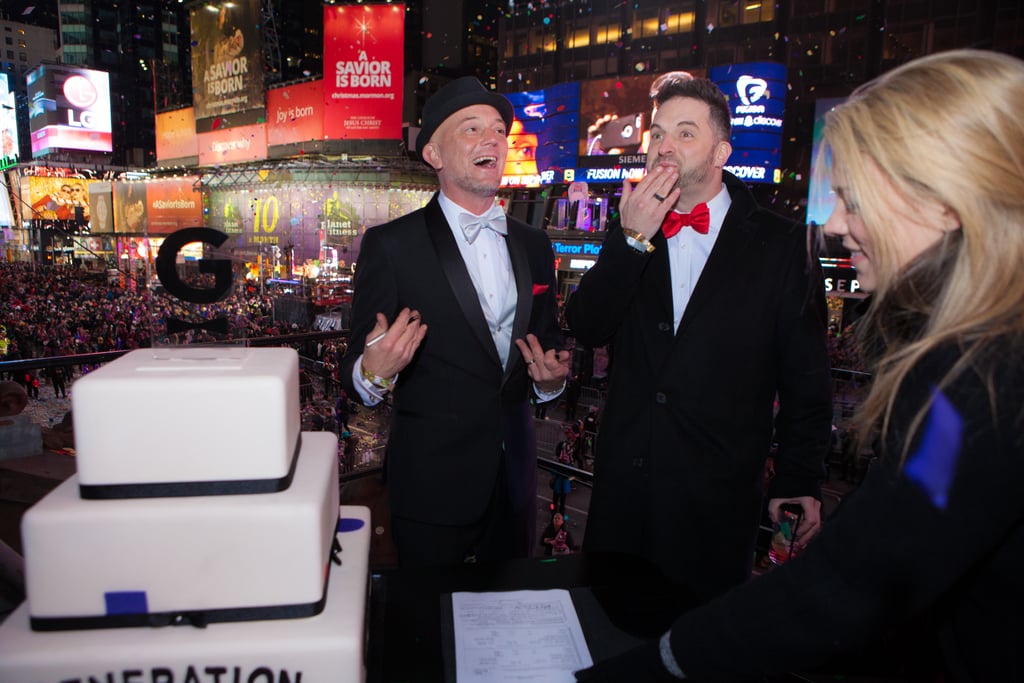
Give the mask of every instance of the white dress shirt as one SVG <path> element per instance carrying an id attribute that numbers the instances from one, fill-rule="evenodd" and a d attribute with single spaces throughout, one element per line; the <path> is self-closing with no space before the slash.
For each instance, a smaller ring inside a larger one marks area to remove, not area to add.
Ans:
<path id="1" fill-rule="evenodd" d="M 726 215 L 731 204 L 731 198 L 723 182 L 720 192 L 707 203 L 710 216 L 708 234 L 701 234 L 690 228 L 685 226 L 675 235 L 667 240 L 670 265 L 672 293 L 674 330 L 678 331 L 679 326 L 689 300 L 717 239 Z"/>
<path id="2" fill-rule="evenodd" d="M 475 288 L 503 367 L 507 366 L 512 341 L 512 328 L 517 300 L 516 289 L 505 236 L 491 229 L 482 229 L 471 245 L 462 229 L 461 214 L 476 215 L 460 207 L 445 196 L 443 192 L 438 192 L 439 205 L 448 223 Z M 385 394 L 362 376 L 362 356 L 353 367 L 354 384 L 365 404 L 374 405 L 383 400 Z M 564 382 L 562 387 L 554 392 L 543 392 L 535 384 L 534 388 L 541 402 L 555 399 L 564 389 Z"/>

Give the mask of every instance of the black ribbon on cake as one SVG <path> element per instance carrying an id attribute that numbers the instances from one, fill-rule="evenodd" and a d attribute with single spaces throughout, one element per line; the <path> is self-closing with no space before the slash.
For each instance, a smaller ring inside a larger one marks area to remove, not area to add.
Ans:
<path id="1" fill-rule="evenodd" d="M 137 627 L 191 626 L 204 629 L 208 624 L 222 622 L 252 621 L 306 618 L 320 614 L 326 606 L 332 562 L 340 565 L 341 561 L 336 555 L 341 547 L 337 539 L 337 523 L 332 530 L 334 537 L 325 562 L 324 581 L 322 595 L 317 601 L 310 603 L 201 610 L 184 610 L 165 612 L 143 612 L 71 617 L 30 617 L 30 626 L 33 631 L 43 632 Z"/>
<path id="2" fill-rule="evenodd" d="M 261 479 L 187 482 L 163 482 L 128 484 L 79 485 L 79 495 L 84 499 L 96 500 L 203 496 L 272 493 L 283 491 L 289 487 L 294 477 L 301 448 L 301 431 L 297 438 L 289 469 L 285 476 L 277 479 Z"/>
<path id="3" fill-rule="evenodd" d="M 314 603 L 200 610 L 73 617 L 30 617 L 31 630 L 43 632 L 138 627 L 191 626 L 204 629 L 209 623 L 226 622 L 272 620 L 312 617 L 322 612 L 326 604 L 330 572 L 326 572 L 322 597 Z"/>

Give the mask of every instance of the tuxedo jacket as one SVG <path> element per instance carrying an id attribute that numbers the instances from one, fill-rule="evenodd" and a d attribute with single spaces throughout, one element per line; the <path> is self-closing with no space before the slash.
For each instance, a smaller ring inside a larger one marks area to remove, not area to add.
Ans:
<path id="1" fill-rule="evenodd" d="M 507 366 L 503 368 L 474 285 L 436 195 L 424 208 L 365 232 L 355 273 L 351 339 L 340 369 L 343 386 L 353 397 L 352 370 L 375 323 L 376 312 L 383 312 L 391 322 L 404 306 L 417 311 L 429 330 L 411 363 L 400 373 L 392 395 L 394 399 L 384 468 L 394 515 L 432 524 L 463 525 L 478 521 L 486 510 L 502 465 L 515 514 L 533 523 L 536 476 L 535 441 L 529 398 L 532 384 L 515 341 L 533 332 L 545 350 L 563 347 L 557 320 L 555 273 L 550 241 L 544 232 L 509 217 L 507 244 L 517 296 L 511 347 Z"/>
<path id="2" fill-rule="evenodd" d="M 566 319 L 578 342 L 593 348 L 611 343 L 612 357 L 608 398 L 597 440 L 594 487 L 584 549 L 629 551 L 652 559 L 671 578 L 690 584 L 699 598 L 706 599 L 749 577 L 762 506 L 764 464 L 774 438 L 779 444 L 770 496 L 818 495 L 831 425 L 831 384 L 826 342 L 826 312 L 820 268 L 808 253 L 805 229 L 759 207 L 746 186 L 727 172 L 724 178 L 732 203 L 678 328 L 674 330 L 668 245 L 660 232 L 653 237 L 654 252 L 642 254 L 628 246 L 618 225 L 611 226 L 597 263 L 585 276 L 567 304 Z M 772 417 L 778 396 L 778 417 Z"/>

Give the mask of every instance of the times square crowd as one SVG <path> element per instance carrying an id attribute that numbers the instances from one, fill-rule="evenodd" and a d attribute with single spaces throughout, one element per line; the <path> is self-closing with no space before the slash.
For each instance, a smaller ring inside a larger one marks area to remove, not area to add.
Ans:
<path id="1" fill-rule="evenodd" d="M 108 282 L 105 273 L 67 265 L 41 266 L 20 262 L 0 262 L 0 360 L 63 357 L 99 352 L 128 350 L 151 347 L 154 329 L 162 333 L 168 317 L 196 315 L 196 310 L 182 311 L 180 301 L 164 294 Z M 342 438 L 346 421 L 341 413 L 360 410 L 344 397 L 345 411 L 338 411 L 338 358 L 345 352 L 343 339 L 304 344 L 299 352 L 313 364 L 301 372 L 304 427 L 334 431 Z M 583 457 L 596 434 L 596 425 L 583 423 L 597 418 L 586 409 L 577 414 L 576 405 L 582 387 L 601 389 L 601 377 L 594 378 L 593 350 L 576 349 L 573 374 L 558 406 L 538 405 L 536 418 L 563 418 L 567 442 L 579 444 L 571 461 L 582 469 L 592 469 Z M 252 286 L 239 287 L 222 302 L 200 308 L 199 316 L 227 315 L 236 335 L 254 338 L 310 331 L 306 327 L 290 321 L 275 320 L 272 296 Z M 85 373 L 93 368 L 87 363 L 49 372 L 33 370 L 4 377 L 23 384 L 31 400 L 40 402 L 35 413 L 49 415 L 43 422 L 58 422 L 75 372 Z M 830 327 L 829 347 L 833 367 L 857 371 L 860 363 L 848 337 L 835 325 Z M 313 381 L 312 370 L 327 382 Z M 558 445 L 552 457 L 558 459 Z M 194 337 L 183 341 L 203 341 Z"/>
<path id="2" fill-rule="evenodd" d="M 296 322 L 274 319 L 272 297 L 253 286 L 238 287 L 224 300 L 214 304 L 186 309 L 180 301 L 162 293 L 108 282 L 105 273 L 68 265 L 42 266 L 19 262 L 0 262 L 0 360 L 6 361 L 73 356 L 107 351 L 128 351 L 152 346 L 155 331 L 158 338 L 173 343 L 211 341 L 200 327 L 177 336 L 163 337 L 168 318 L 227 316 L 235 338 L 271 337 L 310 331 Z M 339 451 L 348 470 L 359 464 L 371 464 L 372 451 L 379 448 L 383 435 L 374 423 L 357 438 L 346 427 L 347 410 L 338 411 L 337 380 L 337 358 L 345 350 L 342 339 L 303 343 L 300 352 L 309 365 L 301 371 L 302 416 L 304 429 L 335 431 L 339 437 Z M 88 362 L 45 369 L 3 373 L 2 380 L 12 380 L 23 386 L 29 398 L 28 413 L 46 430 L 70 423 L 68 393 L 76 375 L 85 374 L 96 366 Z M 69 442 L 57 438 L 45 442 L 46 447 Z"/>

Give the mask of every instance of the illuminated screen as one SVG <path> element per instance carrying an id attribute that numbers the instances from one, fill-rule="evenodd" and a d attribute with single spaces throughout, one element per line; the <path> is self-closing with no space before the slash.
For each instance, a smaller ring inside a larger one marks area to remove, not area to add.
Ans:
<path id="1" fill-rule="evenodd" d="M 305 142 L 324 139 L 324 114 L 323 79 L 269 90 L 267 96 L 267 141 L 270 146 Z"/>
<path id="2" fill-rule="evenodd" d="M 0 227 L 10 227 L 14 226 L 14 222 L 13 213 L 11 207 L 9 190 L 2 177 L 0 177 Z"/>
<path id="3" fill-rule="evenodd" d="M 163 163 L 172 161 L 193 159 L 198 156 L 198 140 L 196 135 L 194 109 L 189 107 L 183 109 L 156 114 L 155 120 L 157 161 Z"/>
<path id="4" fill-rule="evenodd" d="M 91 219 L 90 194 L 90 187 L 98 181 L 76 177 L 55 177 L 33 176 L 22 182 L 23 199 L 31 206 L 31 218 L 68 231 L 77 231 L 89 228 Z"/>
<path id="5" fill-rule="evenodd" d="M 183 228 L 203 225 L 202 194 L 195 188 L 197 177 L 181 177 L 141 182 L 115 182 L 114 187 L 114 220 L 117 233 L 157 235 L 166 235 Z"/>
<path id="6" fill-rule="evenodd" d="M 745 182 L 776 184 L 781 182 L 781 147 L 785 104 L 787 71 L 785 65 L 768 62 L 758 62 L 714 67 L 710 70 L 710 78 L 726 94 L 732 118 L 732 139 L 733 152 L 725 167 L 729 171 Z"/>
<path id="7" fill-rule="evenodd" d="M 402 139 L 402 110 L 405 12 L 402 4 L 369 4 L 365 5 L 324 5 L 324 81 L 323 85 L 324 119 L 324 135 L 331 139 Z"/>
<path id="8" fill-rule="evenodd" d="M 199 160 L 200 165 L 213 165 L 263 159 L 267 157 L 267 136 L 265 123 L 217 130 L 198 134 Z"/>
<path id="9" fill-rule="evenodd" d="M 17 127 L 15 95 L 10 87 L 7 74 L 0 73 L 0 169 L 8 168 L 18 162 L 19 154 L 19 143 Z"/>
<path id="10" fill-rule="evenodd" d="M 506 94 L 514 109 L 514 120 L 509 132 L 509 149 L 501 185 L 509 187 L 530 187 L 563 182 L 564 170 L 575 168 L 577 139 L 579 123 L 579 84 L 574 82 L 554 86 L 543 90 Z"/>
<path id="11" fill-rule="evenodd" d="M 827 112 L 837 105 L 843 102 L 846 98 L 826 98 L 817 101 L 815 107 L 815 117 L 813 133 L 811 165 L 809 184 L 809 192 L 806 222 L 823 225 L 830 216 L 834 206 L 835 199 L 831 191 L 831 158 L 821 159 L 822 136 Z"/>
<path id="12" fill-rule="evenodd" d="M 265 107 L 263 53 L 259 0 L 235 0 L 231 2 L 207 3 L 190 11 L 191 25 L 193 81 L 193 102 L 198 127 L 199 121 L 241 112 L 256 110 L 261 112 Z M 217 128 L 223 128 L 235 124 L 234 119 L 218 123 Z M 243 117 L 237 124 L 245 125 L 254 121 Z"/>
<path id="13" fill-rule="evenodd" d="M 90 233 L 95 235 L 114 233 L 114 222 L 112 192 L 112 183 L 108 181 L 98 181 L 90 184 L 88 189 L 90 209 Z"/>
<path id="14" fill-rule="evenodd" d="M 601 79 L 582 82 L 580 86 L 580 97 L 578 139 L 578 165 L 574 177 L 566 178 L 566 182 L 577 181 L 592 183 L 610 182 L 619 183 L 626 177 L 637 180 L 643 176 L 646 159 L 646 147 L 651 111 L 650 91 L 654 76 L 647 75 L 633 77 Z"/>
<path id="15" fill-rule="evenodd" d="M 61 65 L 43 65 L 30 72 L 27 77 L 32 157 L 39 157 L 59 149 L 112 152 L 112 129 L 109 76 L 106 72 Z"/>

